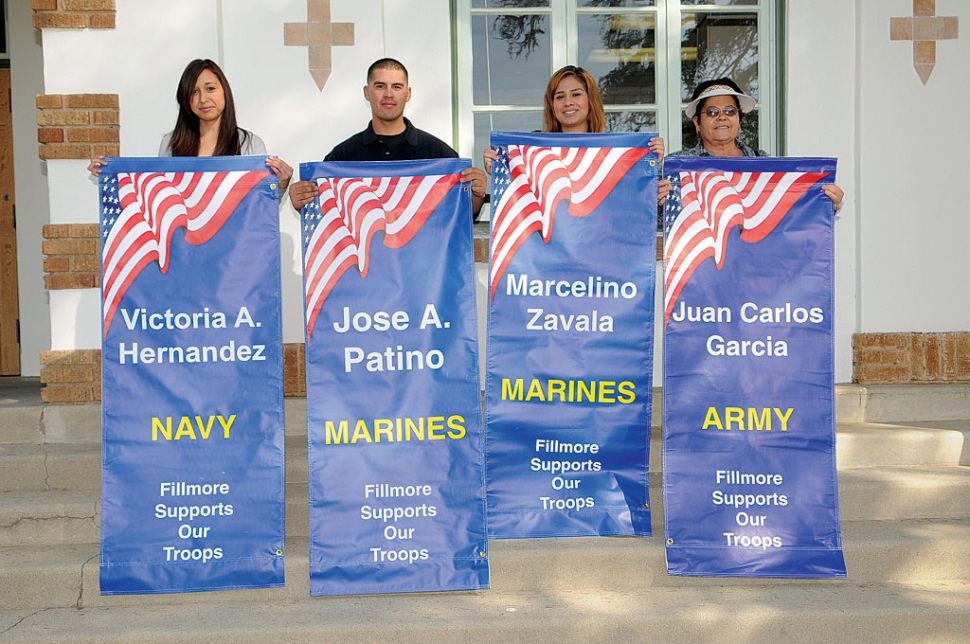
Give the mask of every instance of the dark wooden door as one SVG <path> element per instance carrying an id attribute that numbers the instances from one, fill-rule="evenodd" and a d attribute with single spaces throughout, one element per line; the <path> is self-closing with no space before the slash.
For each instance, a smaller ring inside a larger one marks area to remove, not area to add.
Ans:
<path id="1" fill-rule="evenodd" d="M 10 83 L 10 70 L 0 70 L 0 375 L 20 375 L 19 316 L 16 229 L 15 214 L 13 136 Z"/>

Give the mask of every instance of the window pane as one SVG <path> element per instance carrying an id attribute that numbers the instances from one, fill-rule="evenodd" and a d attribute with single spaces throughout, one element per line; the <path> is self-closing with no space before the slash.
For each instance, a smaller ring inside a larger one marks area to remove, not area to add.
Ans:
<path id="1" fill-rule="evenodd" d="M 682 101 L 687 102 L 698 83 L 706 80 L 726 77 L 732 79 L 756 100 L 759 100 L 758 73 L 758 33 L 757 16 L 753 14 L 730 14 L 684 13 L 682 17 Z"/>
<path id="2" fill-rule="evenodd" d="M 551 74 L 548 17 L 543 15 L 522 15 L 472 16 L 473 44 L 473 95 L 475 105 L 532 105 L 541 104 L 544 89 Z"/>
<path id="3" fill-rule="evenodd" d="M 630 104 L 654 104 L 656 99 L 655 34 L 655 20 L 653 14 L 609 14 L 605 15 L 581 14 L 578 18 L 578 60 L 597 80 L 605 105 Z"/>
<path id="4" fill-rule="evenodd" d="M 606 132 L 615 133 L 649 131 L 656 131 L 657 127 L 657 117 L 656 112 L 637 112 L 626 111 L 622 112 L 606 112 Z"/>
<path id="5" fill-rule="evenodd" d="M 517 8 L 548 7 L 551 0 L 472 0 L 472 9 Z"/>
<path id="6" fill-rule="evenodd" d="M 760 149 L 759 143 L 759 115 L 758 110 L 756 110 L 744 115 L 741 125 L 741 129 L 738 138 L 744 143 L 757 150 Z M 683 149 L 689 149 L 696 146 L 699 138 L 696 132 L 693 122 L 682 113 L 683 143 Z"/>
<path id="7" fill-rule="evenodd" d="M 577 6 L 582 7 L 638 7 L 655 6 L 654 0 L 577 0 Z"/>
<path id="8" fill-rule="evenodd" d="M 505 112 L 486 114 L 478 114 L 474 115 L 475 139 L 475 149 L 472 161 L 475 166 L 482 167 L 482 153 L 489 147 L 490 135 L 491 131 L 526 132 L 542 130 L 543 120 L 542 112 L 539 110 L 534 112 Z"/>
<path id="9" fill-rule="evenodd" d="M 745 5 L 758 5 L 758 0 L 681 0 L 681 5 L 704 6 L 722 6 Z"/>

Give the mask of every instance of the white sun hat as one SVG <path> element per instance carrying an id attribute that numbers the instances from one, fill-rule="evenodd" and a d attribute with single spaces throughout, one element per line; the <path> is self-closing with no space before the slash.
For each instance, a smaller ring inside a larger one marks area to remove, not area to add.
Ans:
<path id="1" fill-rule="evenodd" d="M 717 84 L 707 88 L 696 98 L 687 104 L 685 108 L 685 113 L 691 120 L 695 115 L 698 104 L 705 99 L 716 96 L 723 96 L 728 95 L 737 97 L 739 102 L 740 108 L 742 113 L 750 113 L 755 107 L 755 102 L 753 98 L 745 94 L 739 92 L 727 85 L 721 84 Z"/>

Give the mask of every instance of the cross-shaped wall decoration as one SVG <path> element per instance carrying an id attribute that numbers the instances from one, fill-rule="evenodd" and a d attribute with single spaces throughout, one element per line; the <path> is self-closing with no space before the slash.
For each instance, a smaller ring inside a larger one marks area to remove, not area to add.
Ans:
<path id="1" fill-rule="evenodd" d="M 307 23 L 284 23 L 284 45 L 308 47 L 308 68 L 318 88 L 322 91 L 332 71 L 332 46 L 353 46 L 355 36 L 353 23 L 331 23 L 331 0 L 307 0 Z"/>
<path id="2" fill-rule="evenodd" d="M 936 41 L 941 40 L 958 39 L 958 18 L 954 16 L 940 17 L 936 16 L 936 0 L 913 0 L 913 17 L 891 17 L 890 32 L 891 40 L 907 40 L 913 42 L 914 68 L 925 86 L 936 64 Z"/>

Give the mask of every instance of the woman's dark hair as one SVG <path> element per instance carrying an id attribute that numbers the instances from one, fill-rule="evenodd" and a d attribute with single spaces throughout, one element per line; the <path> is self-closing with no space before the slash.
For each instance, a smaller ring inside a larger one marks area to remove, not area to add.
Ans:
<path id="1" fill-rule="evenodd" d="M 570 65 L 562 68 L 553 74 L 547 85 L 544 103 L 544 123 L 543 132 L 562 132 L 562 126 L 556 117 L 553 108 L 553 99 L 559 83 L 565 78 L 571 76 L 576 77 L 583 86 L 587 94 L 589 105 L 587 128 L 589 133 L 597 133 L 605 131 L 605 113 L 602 98 L 596 82 L 590 73 L 579 67 Z"/>
<path id="2" fill-rule="evenodd" d="M 200 74 L 206 70 L 211 71 L 217 78 L 222 87 L 225 101 L 225 107 L 221 117 L 218 138 L 214 152 L 214 156 L 240 156 L 243 145 L 240 140 L 240 131 L 244 141 L 250 137 L 250 133 L 239 129 L 237 125 L 232 92 L 224 73 L 214 61 L 207 59 L 195 59 L 188 64 L 182 74 L 177 90 L 176 97 L 179 107 L 179 114 L 170 142 L 171 156 L 197 156 L 200 144 L 199 119 L 191 108 L 192 94 Z"/>
<path id="3" fill-rule="evenodd" d="M 734 81 L 728 78 L 721 78 L 700 82 L 702 83 L 698 84 L 691 96 L 691 101 L 695 100 L 699 96 L 706 90 L 713 86 L 721 85 L 729 87 L 740 94 L 744 93 Z M 697 103 L 694 119 L 699 119 L 705 105 L 707 97 Z M 741 110 L 740 102 L 737 96 L 733 96 L 734 103 L 738 110 L 738 115 L 739 123 L 743 120 L 744 114 Z"/>

